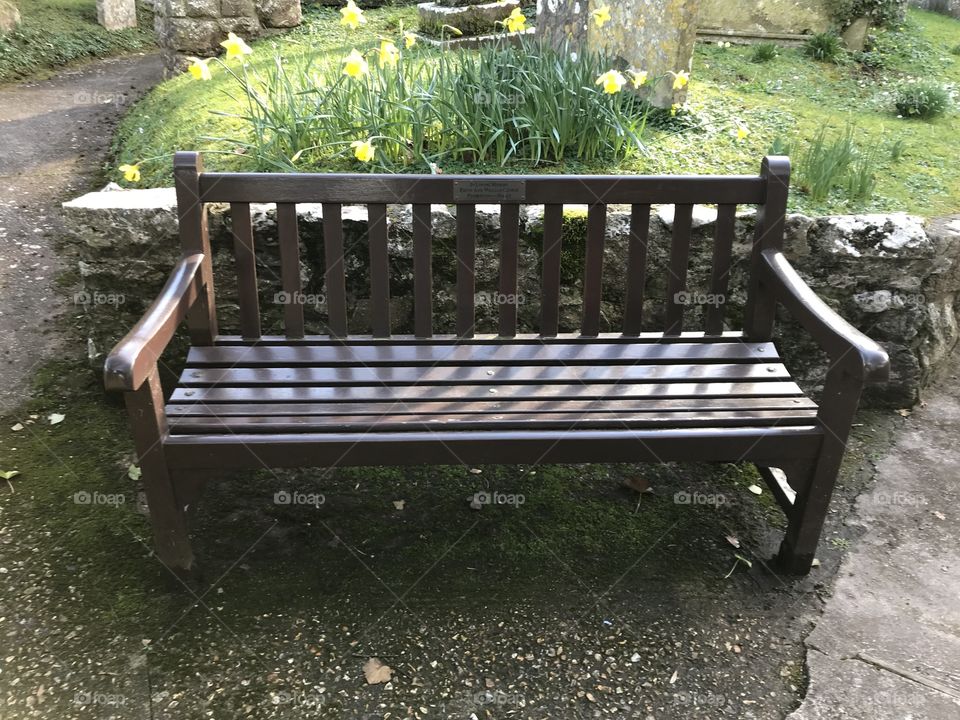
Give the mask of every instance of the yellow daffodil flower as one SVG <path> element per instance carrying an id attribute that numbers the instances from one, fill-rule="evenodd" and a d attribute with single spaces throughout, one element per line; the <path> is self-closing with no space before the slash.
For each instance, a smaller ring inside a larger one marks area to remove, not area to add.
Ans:
<path id="1" fill-rule="evenodd" d="M 606 5 L 598 8 L 593 11 L 592 15 L 597 27 L 602 28 L 611 18 L 610 10 Z"/>
<path id="2" fill-rule="evenodd" d="M 631 71 L 631 82 L 634 88 L 637 89 L 644 85 L 648 80 L 649 75 L 647 71 Z"/>
<path id="3" fill-rule="evenodd" d="M 512 33 L 517 32 L 525 32 L 527 19 L 518 7 L 513 9 L 512 13 L 506 19 L 505 24 L 508 31 Z"/>
<path id="4" fill-rule="evenodd" d="M 404 41 L 406 49 L 411 49 L 417 43 L 417 39 L 415 34 L 411 32 L 405 32 L 404 35 Z"/>
<path id="5" fill-rule="evenodd" d="M 358 140 L 351 143 L 351 147 L 354 148 L 354 154 L 357 160 L 366 163 L 373 160 L 376 151 L 374 146 L 370 140 L 364 141 Z"/>
<path id="6" fill-rule="evenodd" d="M 355 4 L 354 0 L 348 0 L 346 7 L 339 9 L 342 16 L 341 24 L 355 30 L 362 24 L 365 24 L 367 21 L 363 14 L 363 11 Z"/>
<path id="7" fill-rule="evenodd" d="M 674 73 L 670 73 L 674 76 L 673 89 L 676 90 L 680 90 L 688 85 L 690 77 L 689 73 L 681 70 L 681 71 Z"/>
<path id="8" fill-rule="evenodd" d="M 396 66 L 400 56 L 400 52 L 393 42 L 382 39 L 379 52 L 379 64 L 382 66 Z"/>
<path id="9" fill-rule="evenodd" d="M 616 70 L 611 70 L 597 77 L 596 85 L 602 85 L 605 93 L 610 94 L 615 94 L 621 91 L 622 87 L 626 84 L 627 81 L 623 74 Z"/>
<path id="10" fill-rule="evenodd" d="M 124 179 L 128 182 L 136 183 L 140 181 L 141 175 L 139 167 L 139 163 L 133 165 L 129 164 L 120 165 L 119 169 L 124 175 Z"/>
<path id="11" fill-rule="evenodd" d="M 368 73 L 369 69 L 367 62 L 364 57 L 354 48 L 344 61 L 344 67 L 343 74 L 353 78 L 358 78 Z"/>
<path id="12" fill-rule="evenodd" d="M 737 141 L 743 141 L 748 137 L 750 133 L 749 129 L 742 125 L 738 125 L 737 130 Z"/>
<path id="13" fill-rule="evenodd" d="M 220 46 L 226 49 L 226 58 L 229 60 L 251 54 L 252 50 L 244 41 L 232 32 L 229 32 L 226 40 L 220 43 Z"/>
<path id="14" fill-rule="evenodd" d="M 192 57 L 188 57 L 191 63 L 188 67 L 188 71 L 192 75 L 194 79 L 206 81 L 212 79 L 211 71 L 208 64 L 210 59 L 202 60 L 200 58 Z"/>

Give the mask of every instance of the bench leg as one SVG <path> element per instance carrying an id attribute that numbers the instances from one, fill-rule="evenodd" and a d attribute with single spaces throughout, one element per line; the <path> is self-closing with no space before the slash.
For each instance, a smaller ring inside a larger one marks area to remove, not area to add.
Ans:
<path id="1" fill-rule="evenodd" d="M 806 482 L 799 482 L 799 490 L 788 523 L 788 527 L 778 555 L 778 564 L 789 574 L 805 575 L 810 571 L 827 513 L 835 484 L 840 471 L 847 441 L 861 392 L 861 383 L 837 366 L 828 373 L 818 419 L 824 430 L 824 438 L 819 454 L 810 467 Z"/>
<path id="2" fill-rule="evenodd" d="M 154 536 L 156 554 L 161 562 L 174 573 L 185 578 L 190 577 L 194 567 L 194 559 L 188 535 L 185 513 L 176 496 L 172 478 L 165 459 L 162 441 L 167 432 L 166 421 L 163 411 L 163 398 L 158 373 L 154 369 L 138 390 L 126 393 L 126 403 L 131 421 L 134 443 L 140 465 Z"/>

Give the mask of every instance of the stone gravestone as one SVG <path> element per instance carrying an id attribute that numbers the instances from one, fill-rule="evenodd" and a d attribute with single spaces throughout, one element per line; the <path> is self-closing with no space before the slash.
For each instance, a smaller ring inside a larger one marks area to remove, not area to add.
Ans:
<path id="1" fill-rule="evenodd" d="M 109 30 L 117 30 L 136 27 L 137 23 L 136 4 L 135 0 L 96 0 L 98 24 Z"/>
<path id="2" fill-rule="evenodd" d="M 658 82 L 644 91 L 655 105 L 666 108 L 685 101 L 687 89 L 674 90 L 671 72 L 690 71 L 701 0 L 538 0 L 537 34 L 546 42 L 559 49 L 566 45 L 573 53 L 586 49 L 600 52 L 610 58 L 615 68 L 622 70 L 630 68 L 648 72 L 651 80 L 660 78 Z M 593 11 L 606 7 L 611 19 L 599 28 L 594 20 Z"/>
<path id="3" fill-rule="evenodd" d="M 15 29 L 21 22 L 21 17 L 17 7 L 9 0 L 0 0 L 0 33 L 8 33 Z"/>

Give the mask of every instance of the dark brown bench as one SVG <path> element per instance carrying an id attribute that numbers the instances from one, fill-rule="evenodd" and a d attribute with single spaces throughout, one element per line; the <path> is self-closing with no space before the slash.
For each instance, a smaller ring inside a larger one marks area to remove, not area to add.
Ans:
<path id="1" fill-rule="evenodd" d="M 175 172 L 183 255 L 158 299 L 106 360 L 106 387 L 125 392 L 160 560 L 179 573 L 194 566 L 184 509 L 195 500 L 203 472 L 242 467 L 699 461 L 754 461 L 789 519 L 779 558 L 787 571 L 806 573 L 812 561 L 863 385 L 887 380 L 889 359 L 883 349 L 834 313 L 805 284 L 781 253 L 789 180 L 789 160 L 766 157 L 760 176 L 714 177 L 426 176 L 203 173 L 197 153 L 177 153 Z M 276 203 L 282 288 L 295 297 L 301 288 L 296 204 L 322 202 L 328 335 L 305 335 L 303 307 L 294 302 L 283 306 L 285 336 L 262 335 L 250 203 Z M 481 203 L 501 205 L 500 293 L 517 295 L 520 205 L 544 205 L 540 333 L 518 334 L 517 305 L 501 304 L 496 335 L 475 334 L 476 206 Z M 743 329 L 725 330 L 722 304 L 712 305 L 695 331 L 684 326 L 685 306 L 677 297 L 686 289 L 693 205 L 718 205 L 710 292 L 726 296 L 737 205 L 759 206 Z M 218 333 L 205 204 L 231 202 L 238 282 L 240 336 Z M 413 205 L 414 335 L 391 334 L 387 204 Z M 831 363 L 819 407 L 792 381 L 771 340 L 777 303 L 783 305 L 829 356 Z M 430 203 L 456 205 L 456 334 L 434 334 Z M 607 205 L 611 203 L 632 205 L 622 333 L 601 333 L 601 285 Z M 576 333 L 558 333 L 563 204 L 588 204 L 581 330 Z M 341 206 L 367 204 L 371 327 L 348 328 Z M 663 332 L 641 332 L 651 204 L 675 204 Z M 192 345 L 178 386 L 165 403 L 158 376 L 158 358 L 186 318 Z"/>

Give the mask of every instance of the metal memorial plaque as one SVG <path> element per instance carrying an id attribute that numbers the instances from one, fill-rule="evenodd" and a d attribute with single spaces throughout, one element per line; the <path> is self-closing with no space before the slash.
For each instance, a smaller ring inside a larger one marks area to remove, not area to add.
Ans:
<path id="1" fill-rule="evenodd" d="M 526 182 L 522 180 L 503 180 L 483 178 L 479 178 L 475 180 L 455 180 L 453 187 L 454 202 L 461 203 L 487 203 L 491 204 L 508 203 L 523 203 L 526 198 Z"/>

